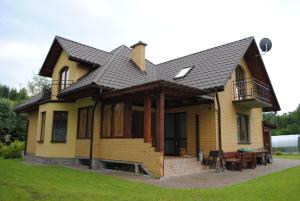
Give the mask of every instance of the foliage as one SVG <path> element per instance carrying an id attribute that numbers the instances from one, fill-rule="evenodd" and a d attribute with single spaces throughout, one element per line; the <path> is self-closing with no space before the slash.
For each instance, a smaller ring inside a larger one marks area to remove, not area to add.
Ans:
<path id="1" fill-rule="evenodd" d="M 9 97 L 9 93 L 10 89 L 8 86 L 4 85 L 1 85 L 0 83 L 0 97 L 7 98 Z"/>
<path id="2" fill-rule="evenodd" d="M 41 92 L 46 89 L 50 88 L 51 83 L 50 79 L 46 77 L 40 76 L 38 74 L 34 74 L 32 80 L 27 82 L 28 93 L 31 95 L 35 95 Z"/>
<path id="3" fill-rule="evenodd" d="M 16 119 L 15 114 L 12 110 L 12 104 L 10 100 L 6 99 L 0 98 L 0 139 L 3 139 L 4 135 L 10 134 L 14 132 L 15 131 Z"/>
<path id="4" fill-rule="evenodd" d="M 277 151 L 273 154 L 276 155 L 283 155 L 283 152 L 279 151 Z"/>
<path id="5" fill-rule="evenodd" d="M 3 143 L 0 141 L 0 157 L 3 156 L 4 150 L 6 149 L 7 145 Z"/>
<path id="6" fill-rule="evenodd" d="M 23 155 L 20 153 L 24 150 L 25 144 L 24 142 L 18 141 L 16 139 L 16 141 L 12 143 L 8 146 L 4 146 L 2 147 L 0 152 L 2 156 L 6 159 L 11 158 L 19 158 Z"/>
<path id="7" fill-rule="evenodd" d="M 16 101 L 18 98 L 18 93 L 16 89 L 15 88 L 11 88 L 9 94 L 9 99 L 13 101 Z"/>
<path id="8" fill-rule="evenodd" d="M 300 184 L 300 166 L 274 173 L 239 184 L 237 184 L 222 188 L 206 189 L 178 189 L 164 188 L 139 182 L 125 180 L 95 172 L 77 170 L 70 168 L 55 166 L 38 166 L 25 164 L 20 160 L 5 160 L 0 158 L 0 200 L 20 200 L 24 201 L 35 200 L 42 200 L 46 201 L 55 200 L 67 201 L 72 200 L 77 201 L 81 200 L 90 201 L 102 200 L 109 201 L 149 200 L 172 201 L 182 200 L 189 201 L 193 200 L 202 201 L 262 201 L 286 201 L 299 200 L 300 194 L 299 188 Z"/>
<path id="9" fill-rule="evenodd" d="M 273 123 L 275 126 L 276 124 L 278 128 L 272 130 L 272 135 L 280 135 L 299 134 L 300 132 L 300 103 L 299 105 L 295 111 L 287 113 L 285 113 L 281 115 L 277 115 L 273 113 L 265 113 L 264 115 L 264 119 L 265 121 Z"/>
<path id="10" fill-rule="evenodd" d="M 296 160 L 300 160 L 300 154 L 283 154 L 281 155 L 273 155 L 274 158 L 289 159 Z"/>
<path id="11" fill-rule="evenodd" d="M 16 139 L 23 140 L 25 139 L 27 121 L 26 120 L 26 115 L 22 114 L 16 114 L 14 111 L 15 106 L 19 104 L 25 100 L 27 97 L 28 99 L 27 91 L 24 87 L 19 91 L 18 91 L 14 88 L 9 88 L 8 86 L 4 85 L 0 85 L 0 140 L 4 140 L 3 139 L 5 135 L 10 135 L 12 138 L 12 140 Z"/>

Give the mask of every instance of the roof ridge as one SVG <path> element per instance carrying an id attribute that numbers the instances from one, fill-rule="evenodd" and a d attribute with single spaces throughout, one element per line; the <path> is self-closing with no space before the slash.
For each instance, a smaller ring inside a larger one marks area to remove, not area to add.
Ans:
<path id="1" fill-rule="evenodd" d="M 220 45 L 210 48 L 196 52 L 183 56 L 176 58 L 160 63 L 156 64 L 156 66 L 158 66 L 162 64 L 164 64 L 168 62 L 174 61 L 180 59 L 193 55 L 204 52 L 214 49 L 219 48 L 223 46 L 229 45 L 235 43 L 239 42 L 243 40 L 250 39 L 250 38 L 254 39 L 254 36 L 249 36 L 251 37 L 248 37 L 235 41 L 227 43 Z"/>
<path id="2" fill-rule="evenodd" d="M 97 80 L 98 80 L 102 77 L 104 73 L 107 69 L 108 67 L 113 61 L 121 50 L 121 49 L 122 48 L 118 49 L 116 53 L 111 56 L 111 57 L 106 64 L 106 66 L 105 64 L 102 68 L 98 68 L 100 69 L 98 73 L 98 75 L 96 75 L 96 76 L 92 81 L 92 83 L 96 83 L 97 85 Z"/>
<path id="3" fill-rule="evenodd" d="M 107 52 L 107 51 L 96 48 L 82 43 L 69 39 L 56 35 L 55 38 L 55 39 L 59 38 L 60 39 L 66 40 L 70 42 L 76 43 L 77 44 L 82 45 L 89 48 L 95 49 L 95 50 L 104 52 L 109 54 L 111 52 Z M 58 41 L 61 46 L 63 47 L 61 43 Z"/>
<path id="4" fill-rule="evenodd" d="M 111 50 L 109 53 L 113 52 L 120 48 L 121 49 L 123 47 L 127 47 L 125 48 L 131 49 L 124 44 L 121 45 Z"/>

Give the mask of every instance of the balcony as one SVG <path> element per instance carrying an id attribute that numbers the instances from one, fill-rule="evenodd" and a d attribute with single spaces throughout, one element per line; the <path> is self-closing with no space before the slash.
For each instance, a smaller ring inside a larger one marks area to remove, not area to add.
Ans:
<path id="1" fill-rule="evenodd" d="M 57 96 L 60 92 L 61 91 L 68 87 L 72 84 L 73 84 L 73 80 L 52 80 L 51 86 L 52 90 L 52 97 L 57 97 Z"/>
<path id="2" fill-rule="evenodd" d="M 270 107 L 272 106 L 271 101 L 271 97 L 270 90 L 269 86 L 254 78 L 250 79 L 247 79 L 243 80 L 233 81 L 233 99 L 234 97 L 233 103 L 236 105 L 248 108 L 261 108 Z"/>

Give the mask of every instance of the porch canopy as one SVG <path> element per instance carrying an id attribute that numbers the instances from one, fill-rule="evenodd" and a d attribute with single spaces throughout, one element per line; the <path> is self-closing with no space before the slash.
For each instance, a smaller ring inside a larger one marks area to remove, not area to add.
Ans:
<path id="1" fill-rule="evenodd" d="M 104 93 L 100 96 L 102 103 L 102 112 L 101 116 L 103 116 L 103 105 L 119 102 L 124 102 L 124 137 L 131 138 L 132 128 L 131 129 L 132 121 L 132 105 L 140 106 L 144 108 L 144 141 L 152 143 L 156 150 L 162 152 L 164 151 L 164 122 L 165 108 L 182 107 L 214 102 L 213 101 L 212 91 L 201 90 L 199 89 L 163 80 L 160 80 L 144 84 Z M 155 122 L 152 122 L 152 111 L 155 110 Z M 155 125 L 155 135 L 152 130 L 152 123 Z"/>

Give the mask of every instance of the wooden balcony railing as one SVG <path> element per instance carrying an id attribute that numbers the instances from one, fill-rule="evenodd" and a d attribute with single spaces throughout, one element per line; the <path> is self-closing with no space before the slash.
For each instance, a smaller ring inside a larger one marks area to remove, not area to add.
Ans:
<path id="1" fill-rule="evenodd" d="M 233 81 L 233 89 L 234 101 L 244 101 L 248 100 L 259 99 L 266 102 L 270 103 L 271 101 L 271 97 L 270 90 L 269 86 L 254 78 L 250 79 L 247 79 L 243 80 Z"/>

